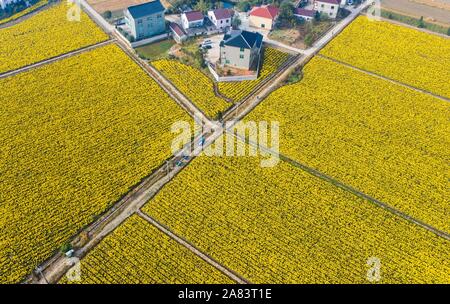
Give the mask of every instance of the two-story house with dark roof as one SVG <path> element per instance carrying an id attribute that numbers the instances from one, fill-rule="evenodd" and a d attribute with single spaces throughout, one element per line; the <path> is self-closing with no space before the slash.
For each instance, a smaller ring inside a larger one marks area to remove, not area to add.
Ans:
<path id="1" fill-rule="evenodd" d="M 133 39 L 139 40 L 150 37 L 160 34 L 164 33 L 166 29 L 165 24 L 164 13 L 165 9 L 159 0 L 154 1 L 145 3 L 133 6 L 127 8 L 125 12 L 125 22 L 129 29 L 131 35 L 135 38 Z"/>
<path id="2" fill-rule="evenodd" d="M 256 70 L 258 67 L 258 63 L 261 51 L 263 38 L 262 34 L 241 30 L 234 30 L 229 33 L 224 35 L 224 37 L 220 44 L 220 63 L 225 66 L 235 67 L 236 68 L 250 70 Z"/>

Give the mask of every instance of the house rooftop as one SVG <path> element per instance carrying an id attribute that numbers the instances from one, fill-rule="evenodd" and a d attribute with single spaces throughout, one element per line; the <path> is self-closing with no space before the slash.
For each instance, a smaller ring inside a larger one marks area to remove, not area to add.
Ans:
<path id="1" fill-rule="evenodd" d="M 131 6 L 127 8 L 133 18 L 136 19 L 140 18 L 160 12 L 163 12 L 165 9 L 159 0 L 155 0 L 155 1 L 145 3 L 137 5 Z"/>
<path id="2" fill-rule="evenodd" d="M 228 9 L 223 8 L 219 8 L 212 11 L 214 15 L 217 20 L 226 19 L 228 19 L 232 17 L 231 11 Z"/>
<path id="3" fill-rule="evenodd" d="M 184 31 L 180 25 L 174 22 L 171 22 L 169 25 L 170 28 L 180 37 L 182 37 L 186 35 L 185 31 Z"/>
<path id="4" fill-rule="evenodd" d="M 253 7 L 251 11 L 250 12 L 250 16 L 253 16 L 260 17 L 268 19 L 272 19 L 272 20 L 276 18 L 279 12 L 279 9 L 276 7 L 272 5 L 262 5 L 264 6 L 257 7 Z"/>
<path id="5" fill-rule="evenodd" d="M 187 20 L 190 22 L 203 20 L 204 18 L 204 16 L 202 12 L 198 11 L 192 11 L 188 12 L 184 12 L 185 15 Z"/>
<path id="6" fill-rule="evenodd" d="M 326 3 L 339 5 L 340 3 L 340 1 L 338 0 L 316 0 L 314 1 L 319 2 Z"/>
<path id="7" fill-rule="evenodd" d="M 316 12 L 315 10 L 305 9 L 300 8 L 296 8 L 294 12 L 294 15 L 302 16 L 313 17 L 315 16 Z"/>
<path id="8" fill-rule="evenodd" d="M 229 34 L 225 34 L 223 39 L 220 45 L 222 46 L 227 45 L 225 46 L 230 46 L 248 49 L 253 48 L 256 44 L 256 47 L 260 48 L 263 40 L 263 36 L 261 34 L 247 31 L 243 30 L 232 30 Z"/>

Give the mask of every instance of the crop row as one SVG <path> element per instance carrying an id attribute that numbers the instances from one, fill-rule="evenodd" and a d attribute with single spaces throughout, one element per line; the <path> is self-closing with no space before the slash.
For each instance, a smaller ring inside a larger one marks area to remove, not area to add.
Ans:
<path id="1" fill-rule="evenodd" d="M 450 157 L 449 122 L 450 104 L 436 98 L 366 74 L 322 58 L 315 58 L 305 67 L 303 80 L 296 84 L 284 87 L 274 92 L 251 113 L 246 119 L 253 121 L 280 121 L 280 151 L 296 160 L 331 176 L 426 223 L 446 232 L 450 232 L 449 216 L 450 212 L 448 178 L 448 161 Z"/>
<path id="2" fill-rule="evenodd" d="M 369 71 L 377 73 L 407 84 L 450 98 L 450 39 L 426 33 L 385 22 L 373 22 L 364 17 L 359 17 L 325 48 L 321 52 L 322 54 Z"/>
<path id="3" fill-rule="evenodd" d="M 263 52 L 263 64 L 261 70 L 257 79 L 255 80 L 236 82 L 222 82 L 217 85 L 221 94 L 237 102 L 248 95 L 265 79 L 277 71 L 281 66 L 284 63 L 288 60 L 290 55 L 286 53 L 276 49 L 269 47 L 265 47 Z"/>
<path id="4" fill-rule="evenodd" d="M 16 69 L 84 47 L 106 40 L 109 37 L 95 25 L 84 12 L 80 11 L 80 20 L 68 20 L 68 6 L 64 2 L 56 6 L 41 12 L 36 15 L 13 26 L 4 29 L 0 29 L 0 73 Z"/>
<path id="5" fill-rule="evenodd" d="M 84 284 L 196 284 L 232 283 L 234 282 L 216 269 L 170 238 L 153 226 L 137 215 L 133 215 L 103 240 L 81 260 L 77 272 L 70 270 L 69 275 L 62 278 L 61 283 Z"/>
<path id="6" fill-rule="evenodd" d="M 171 132 L 171 123 L 181 120 L 189 121 L 189 116 L 150 78 L 115 45 L 110 45 L 27 72 L 0 80 L 0 87 L 9 89 L 0 90 L 0 176 L 0 231 L 0 283 L 17 282 L 58 248 L 71 236 L 114 203 L 134 185 L 158 167 L 166 159 L 171 156 L 170 144 L 174 136 Z"/>
<path id="7" fill-rule="evenodd" d="M 211 157 L 201 156 L 196 159 L 157 194 L 142 210 L 207 254 L 253 283 L 370 283 L 378 279 L 382 283 L 398 283 L 449 282 L 449 249 L 447 241 L 378 207 L 284 162 L 272 168 L 260 168 L 261 157 Z"/>

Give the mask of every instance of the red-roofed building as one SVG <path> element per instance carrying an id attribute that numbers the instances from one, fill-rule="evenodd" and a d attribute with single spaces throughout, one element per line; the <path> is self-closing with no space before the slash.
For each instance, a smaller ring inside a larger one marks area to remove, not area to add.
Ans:
<path id="1" fill-rule="evenodd" d="M 273 29 L 274 25 L 279 13 L 279 9 L 277 7 L 270 5 L 263 5 L 265 6 L 255 7 L 250 11 L 249 16 L 249 25 L 253 27 L 261 28 L 270 30 Z"/>
<path id="2" fill-rule="evenodd" d="M 201 27 L 203 26 L 204 18 L 204 16 L 202 12 L 198 11 L 191 11 L 189 12 L 185 12 L 181 14 L 181 19 L 182 25 L 185 30 L 190 28 Z"/>
<path id="3" fill-rule="evenodd" d="M 316 11 L 308 9 L 298 8 L 296 8 L 294 12 L 294 16 L 305 19 L 307 21 L 313 19 L 316 13 Z"/>
<path id="4" fill-rule="evenodd" d="M 172 33 L 172 36 L 177 43 L 181 43 L 187 39 L 188 37 L 187 35 L 180 25 L 174 22 L 169 23 L 169 27 Z"/>
<path id="5" fill-rule="evenodd" d="M 314 10 L 318 11 L 320 13 L 328 16 L 329 18 L 334 19 L 337 17 L 338 11 L 341 4 L 341 0 L 314 0 Z"/>
<path id="6" fill-rule="evenodd" d="M 208 17 L 211 21 L 216 27 L 217 29 L 221 30 L 226 28 L 231 27 L 232 11 L 228 9 L 222 8 L 217 9 L 208 11 Z"/>

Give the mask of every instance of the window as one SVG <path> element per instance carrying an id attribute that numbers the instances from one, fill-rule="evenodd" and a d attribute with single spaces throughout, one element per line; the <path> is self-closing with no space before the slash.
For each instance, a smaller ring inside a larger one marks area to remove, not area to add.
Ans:
<path id="1" fill-rule="evenodd" d="M 261 24 L 261 28 L 265 28 L 265 24 Z"/>
<path id="2" fill-rule="evenodd" d="M 240 59 L 244 59 L 244 55 L 242 53 L 240 56 Z"/>
<path id="3" fill-rule="evenodd" d="M 142 20 L 138 20 L 138 24 L 142 24 L 143 21 Z"/>
<path id="4" fill-rule="evenodd" d="M 242 46 L 240 49 L 240 52 L 244 52 L 244 48 Z"/>
<path id="5" fill-rule="evenodd" d="M 230 20 L 228 19 L 227 18 L 226 23 L 229 23 Z"/>
<path id="6" fill-rule="evenodd" d="M 220 23 L 223 24 L 223 20 L 221 20 Z"/>
<path id="7" fill-rule="evenodd" d="M 334 9 L 336 7 L 332 6 L 331 5 L 331 9 Z"/>
<path id="8" fill-rule="evenodd" d="M 225 60 L 225 63 L 228 64 L 231 62 L 229 60 Z"/>
<path id="9" fill-rule="evenodd" d="M 321 7 L 324 8 L 326 6 L 323 4 L 321 4 Z"/>
<path id="10" fill-rule="evenodd" d="M 160 14 L 156 16 L 158 17 L 156 18 L 162 18 L 162 15 Z"/>

